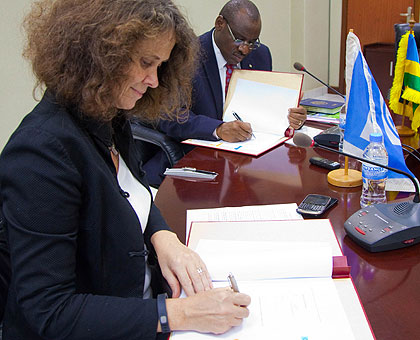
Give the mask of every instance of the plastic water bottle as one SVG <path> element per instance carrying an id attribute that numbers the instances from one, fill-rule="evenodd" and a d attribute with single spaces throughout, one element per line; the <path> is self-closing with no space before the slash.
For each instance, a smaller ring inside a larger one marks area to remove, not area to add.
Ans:
<path id="1" fill-rule="evenodd" d="M 340 136 L 339 147 L 339 151 L 342 152 L 343 150 L 343 143 L 344 133 L 346 121 L 346 107 L 345 105 L 341 108 L 339 116 L 339 132 Z"/>
<path id="2" fill-rule="evenodd" d="M 360 200 L 360 204 L 362 208 L 372 204 L 382 203 L 386 203 L 386 196 L 385 187 L 388 173 L 387 169 L 366 163 L 362 163 L 362 178 L 363 182 L 362 193 Z M 383 135 L 379 132 L 370 133 L 370 143 L 364 151 L 363 158 L 365 158 L 384 165 L 388 166 L 388 155 L 383 142 Z"/>

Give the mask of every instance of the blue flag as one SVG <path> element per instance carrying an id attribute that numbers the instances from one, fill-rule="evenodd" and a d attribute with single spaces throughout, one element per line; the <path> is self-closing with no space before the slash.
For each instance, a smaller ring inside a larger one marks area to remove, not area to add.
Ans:
<path id="1" fill-rule="evenodd" d="M 388 154 L 389 166 L 412 174 L 406 166 L 399 136 L 394 124 L 392 118 L 380 91 L 361 52 L 359 40 L 354 34 L 350 32 L 347 38 L 346 68 L 347 84 L 347 111 L 343 147 L 343 151 L 361 157 L 365 148 L 369 143 L 369 134 L 380 129 L 384 137 L 384 143 Z M 388 173 L 387 190 L 392 185 L 393 188 L 404 186 L 409 182 L 406 176 L 390 171 Z"/>

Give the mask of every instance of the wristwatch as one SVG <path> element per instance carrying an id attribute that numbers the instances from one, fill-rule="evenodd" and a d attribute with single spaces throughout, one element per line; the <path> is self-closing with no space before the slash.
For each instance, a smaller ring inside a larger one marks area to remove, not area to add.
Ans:
<path id="1" fill-rule="evenodd" d="M 167 293 L 162 293 L 164 294 L 159 294 L 157 297 L 157 306 L 160 324 L 161 324 L 161 328 L 163 333 L 168 333 L 171 331 L 169 326 L 167 313 L 166 306 L 166 300 L 168 297 Z"/>

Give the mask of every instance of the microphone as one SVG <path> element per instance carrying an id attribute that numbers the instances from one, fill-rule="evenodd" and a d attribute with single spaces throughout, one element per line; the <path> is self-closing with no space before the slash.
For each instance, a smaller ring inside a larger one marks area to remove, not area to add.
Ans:
<path id="1" fill-rule="evenodd" d="M 404 171 L 353 155 L 330 148 L 316 143 L 312 138 L 305 134 L 297 132 L 293 138 L 293 142 L 298 146 L 303 147 L 316 147 L 339 154 L 356 159 L 360 161 L 384 168 L 406 176 L 411 180 L 415 188 L 415 194 L 412 202 L 407 201 L 394 203 L 386 203 L 374 204 L 359 210 L 348 218 L 344 224 L 345 231 L 351 239 L 364 248 L 371 252 L 379 252 L 397 249 L 420 243 L 420 209 L 419 188 L 417 180 L 410 174 Z"/>
<path id="2" fill-rule="evenodd" d="M 293 65 L 296 70 L 305 72 L 328 88 L 329 89 L 331 90 L 342 97 L 345 98 L 345 96 L 327 84 L 318 78 L 314 75 L 309 72 L 301 63 L 297 62 L 295 62 L 294 65 Z"/>

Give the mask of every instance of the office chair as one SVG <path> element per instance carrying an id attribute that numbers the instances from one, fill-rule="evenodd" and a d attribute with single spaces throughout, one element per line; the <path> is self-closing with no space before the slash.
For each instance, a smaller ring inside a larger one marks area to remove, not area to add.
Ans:
<path id="1" fill-rule="evenodd" d="M 143 163 L 147 162 L 150 159 L 160 150 L 163 150 L 169 162 L 171 167 L 179 161 L 184 155 L 184 151 L 180 143 L 163 133 L 157 130 L 150 124 L 140 121 L 139 119 L 133 118 L 131 121 L 131 127 L 137 148 L 140 152 Z"/>
<path id="2" fill-rule="evenodd" d="M 133 118 L 131 121 L 131 127 L 133 135 L 140 152 L 141 152 L 143 163 L 150 159 L 159 149 L 163 150 L 169 161 L 171 166 L 172 166 L 184 156 L 184 152 L 179 142 L 176 141 L 170 137 L 159 131 L 149 124 Z"/>

